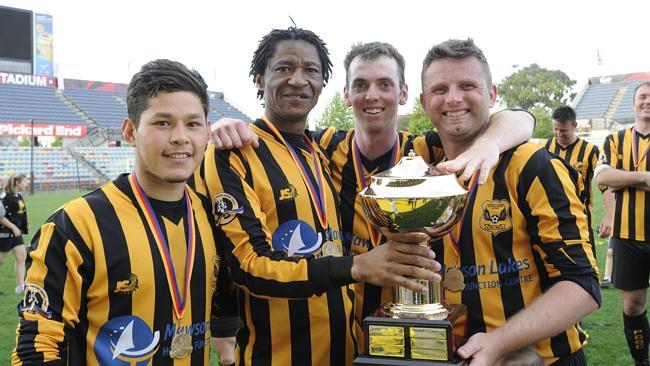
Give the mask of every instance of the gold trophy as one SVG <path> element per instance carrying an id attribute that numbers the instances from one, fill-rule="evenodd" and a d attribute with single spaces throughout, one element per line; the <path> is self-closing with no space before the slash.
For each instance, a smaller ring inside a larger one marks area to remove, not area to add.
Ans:
<path id="1" fill-rule="evenodd" d="M 462 216 L 468 193 L 459 183 L 455 175 L 430 165 L 411 151 L 408 156 L 404 157 L 391 169 L 371 177 L 371 184 L 360 193 L 365 214 L 376 229 L 389 239 L 428 247 L 428 242 L 421 242 L 422 235 L 413 233 L 426 233 L 433 239 L 438 239 L 448 233 Z M 421 294 L 399 286 L 394 286 L 394 302 L 385 305 L 363 321 L 365 344 L 363 354 L 354 360 L 354 365 L 414 365 L 424 366 L 461 364 L 454 354 L 452 334 L 453 323 L 466 309 L 464 305 L 449 305 L 444 300 L 444 293 L 440 283 L 423 280 L 415 280 L 429 289 L 427 294 Z M 462 288 L 463 282 L 462 274 L 455 273 L 445 280 L 446 286 Z"/>

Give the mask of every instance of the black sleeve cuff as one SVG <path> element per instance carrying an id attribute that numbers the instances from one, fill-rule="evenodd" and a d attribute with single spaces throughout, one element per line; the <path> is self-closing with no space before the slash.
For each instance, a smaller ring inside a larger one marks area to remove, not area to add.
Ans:
<path id="1" fill-rule="evenodd" d="M 532 127 L 536 127 L 537 120 L 533 113 L 525 109 L 519 108 L 509 108 L 506 110 L 516 111 L 520 111 L 525 112 L 532 116 L 534 122 L 534 126 Z"/>
<path id="2" fill-rule="evenodd" d="M 348 285 L 354 282 L 352 278 L 351 271 L 353 261 L 353 257 L 349 256 L 337 257 L 328 256 L 314 259 L 309 262 L 308 271 L 309 283 L 315 295 L 320 295 L 325 292 L 333 289 Z"/>
<path id="3" fill-rule="evenodd" d="M 230 337 L 234 337 L 241 325 L 240 317 L 223 317 L 219 318 L 212 318 L 210 323 L 211 337 L 217 337 L 221 338 Z"/>
<path id="4" fill-rule="evenodd" d="M 601 293 L 598 279 L 595 274 L 590 274 L 588 275 L 564 275 L 559 278 L 559 281 L 570 281 L 576 283 L 591 295 L 598 305 L 599 309 L 601 305 Z"/>

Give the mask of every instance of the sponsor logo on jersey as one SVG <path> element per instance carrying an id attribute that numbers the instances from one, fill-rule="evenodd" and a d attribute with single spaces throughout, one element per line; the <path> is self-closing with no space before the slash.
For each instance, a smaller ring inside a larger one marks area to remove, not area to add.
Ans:
<path id="1" fill-rule="evenodd" d="M 306 256 L 314 253 L 319 250 L 323 241 L 323 234 L 314 232 L 316 231 L 310 225 L 303 221 L 299 220 L 289 220 L 278 227 L 272 235 L 272 243 L 274 250 L 283 251 L 290 256 Z"/>
<path id="2" fill-rule="evenodd" d="M 155 353 L 158 351 L 160 339 L 160 331 L 153 332 L 144 320 L 136 316 L 129 315 L 114 318 L 105 323 L 100 329 L 95 340 L 94 349 L 98 363 L 102 365 L 147 365 Z"/>
<path id="3" fill-rule="evenodd" d="M 49 299 L 47 294 L 45 290 L 40 286 L 36 284 L 30 283 L 25 284 L 23 301 L 20 303 L 19 307 L 20 311 L 24 312 L 39 313 L 48 318 L 52 317 L 51 316 L 51 311 L 49 311 Z"/>
<path id="4" fill-rule="evenodd" d="M 496 235 L 504 231 L 511 229 L 512 225 L 510 214 L 510 203 L 506 200 L 488 200 L 481 203 L 482 213 L 479 222 L 479 227 L 483 230 L 489 232 L 493 235 Z"/>
<path id="5" fill-rule="evenodd" d="M 282 189 L 280 191 L 279 199 L 280 201 L 293 200 L 297 197 L 297 192 L 295 186 L 294 186 L 290 184 L 288 188 Z"/>
<path id="6" fill-rule="evenodd" d="M 117 281 L 115 285 L 114 293 L 127 294 L 131 294 L 139 288 L 139 284 L 137 276 L 133 273 L 130 273 L 129 279 Z"/>
<path id="7" fill-rule="evenodd" d="M 243 211 L 243 209 L 234 197 L 227 193 L 223 192 L 216 195 L 213 200 L 213 214 L 215 218 L 217 225 L 224 225 L 229 223 L 235 218 L 237 214 L 241 214 Z"/>

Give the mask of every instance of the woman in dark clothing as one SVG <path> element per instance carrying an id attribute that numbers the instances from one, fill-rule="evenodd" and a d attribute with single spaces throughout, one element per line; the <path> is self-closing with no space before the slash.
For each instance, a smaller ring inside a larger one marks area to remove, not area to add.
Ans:
<path id="1" fill-rule="evenodd" d="M 24 174 L 15 174 L 8 179 L 4 191 L 0 196 L 2 200 L 4 214 L 0 215 L 0 265 L 4 262 L 7 252 L 12 251 L 15 258 L 15 273 L 17 285 L 15 289 L 15 293 L 20 295 L 24 290 L 25 266 L 26 252 L 22 234 L 27 234 L 28 230 L 27 212 L 23 198 L 19 193 L 27 188 L 28 180 Z"/>

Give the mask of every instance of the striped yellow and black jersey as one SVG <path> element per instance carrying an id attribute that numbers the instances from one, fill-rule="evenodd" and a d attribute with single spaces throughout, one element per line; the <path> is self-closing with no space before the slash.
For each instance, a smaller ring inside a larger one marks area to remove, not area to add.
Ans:
<path id="1" fill-rule="evenodd" d="M 614 191 L 616 201 L 615 206 L 612 236 L 617 238 L 634 240 L 644 242 L 650 241 L 650 193 L 646 191 L 632 187 L 628 187 Z M 650 163 L 648 154 L 650 143 L 650 135 L 643 136 L 637 133 L 636 153 L 634 149 L 634 136 L 635 132 L 631 127 L 613 133 L 606 138 L 600 160 L 600 164 L 606 164 L 613 168 L 628 171 L 646 172 L 650 170 Z"/>
<path id="2" fill-rule="evenodd" d="M 582 188 L 578 174 L 565 161 L 554 156 L 540 146 L 532 143 L 526 143 L 502 153 L 497 165 L 491 172 L 487 183 L 479 186 L 468 197 L 467 207 L 462 220 L 451 233 L 432 245 L 445 272 L 451 268 L 459 269 L 465 276 L 465 288 L 459 292 L 444 291 L 448 303 L 461 303 L 467 305 L 467 313 L 454 325 L 455 336 L 466 338 L 478 332 L 488 332 L 503 325 L 509 317 L 523 309 L 558 281 L 572 281 L 580 285 L 600 303 L 596 264 L 589 240 L 586 214 L 579 195 Z M 539 342 L 534 347 L 547 364 L 578 351 L 586 337 L 577 324 L 559 334 Z M 459 248 L 457 252 L 451 239 L 456 238 Z"/>
<path id="3" fill-rule="evenodd" d="M 558 144 L 555 137 L 542 141 L 539 143 L 548 150 L 568 162 L 570 166 L 577 170 L 580 174 L 584 188 L 583 193 L 581 198 L 586 208 L 590 231 L 590 239 L 593 244 L 593 240 L 592 219 L 591 215 L 592 207 L 592 182 L 595 168 L 598 162 L 599 156 L 599 150 L 597 146 L 584 140 L 579 138 L 573 143 L 564 148 Z"/>
<path id="4" fill-rule="evenodd" d="M 215 235 L 209 212 L 210 202 L 190 192 L 191 208 L 194 216 L 195 252 L 189 285 L 191 296 L 187 296 L 184 316 L 179 320 L 175 313 L 161 253 L 141 208 L 138 204 L 128 175 L 124 175 L 83 197 L 66 203 L 48 219 L 35 236 L 29 256 L 24 299 L 19 306 L 20 318 L 12 361 L 14 365 L 68 364 L 73 365 L 127 365 L 143 362 L 158 365 L 205 365 L 209 358 L 210 315 L 212 299 L 217 284 L 220 256 L 215 245 Z M 185 201 L 167 202 L 150 200 L 163 236 L 168 241 L 172 263 L 183 293 L 187 254 Z M 182 359 L 170 359 L 171 341 L 177 333 L 189 335 L 189 355 Z"/>
<path id="5" fill-rule="evenodd" d="M 326 158 L 316 145 L 318 160 L 313 160 L 302 135 L 281 134 L 294 148 L 311 182 L 315 182 L 317 165 L 324 169 L 322 186 L 327 216 L 327 225 L 323 225 L 312 202 L 307 184 L 283 141 L 260 119 L 251 126 L 259 137 L 259 147 L 216 152 L 212 146 L 208 149 L 204 162 L 195 179 L 197 190 L 206 189 L 213 203 L 219 230 L 223 234 L 226 252 L 231 253 L 226 258 L 233 280 L 239 287 L 239 313 L 243 324 L 237 336 L 238 352 L 238 364 L 255 365 L 349 365 L 356 354 L 353 311 L 354 293 L 350 286 L 352 258 L 348 256 L 327 256 L 326 253 L 343 254 L 340 233 L 339 201 L 326 164 Z"/>
<path id="6" fill-rule="evenodd" d="M 358 193 L 359 186 L 353 160 L 354 129 L 347 131 L 338 131 L 332 127 L 319 131 L 315 137 L 321 146 L 330 155 L 330 167 L 332 171 L 332 178 L 340 199 L 341 211 L 341 221 L 343 241 L 346 252 L 352 255 L 362 254 L 373 248 L 373 244 L 370 238 L 370 225 L 364 213 Z M 444 155 L 438 133 L 429 131 L 423 135 L 414 137 L 405 132 L 398 132 L 398 141 L 397 160 L 412 150 L 426 161 L 436 163 L 440 161 Z M 393 286 L 382 287 L 364 283 L 356 283 L 355 288 L 355 316 L 359 325 L 365 317 L 393 299 Z M 383 155 L 371 161 L 361 154 L 360 155 L 367 186 L 370 182 L 370 177 L 390 168 L 393 162 L 390 149 Z M 358 336 L 358 341 L 362 341 L 364 337 Z M 385 241 L 383 237 L 381 242 Z"/>

